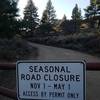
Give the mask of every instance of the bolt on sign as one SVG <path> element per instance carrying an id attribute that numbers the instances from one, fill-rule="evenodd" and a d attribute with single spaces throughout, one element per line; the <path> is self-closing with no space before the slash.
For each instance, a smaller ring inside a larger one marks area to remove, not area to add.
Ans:
<path id="1" fill-rule="evenodd" d="M 85 67 L 85 63 L 81 61 L 20 61 L 18 62 L 17 63 L 17 76 L 17 94 L 18 100 L 85 100 Z"/>

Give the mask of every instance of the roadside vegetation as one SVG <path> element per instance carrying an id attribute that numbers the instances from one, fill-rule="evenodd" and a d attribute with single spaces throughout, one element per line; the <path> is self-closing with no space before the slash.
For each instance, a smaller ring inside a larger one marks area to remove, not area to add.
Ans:
<path id="1" fill-rule="evenodd" d="M 12 39 L 0 39 L 0 61 L 5 62 L 5 61 L 10 62 L 16 62 L 18 60 L 28 60 L 31 54 L 33 54 L 33 59 L 37 58 L 38 51 L 37 48 L 29 46 L 28 42 L 18 37 L 16 37 Z"/>

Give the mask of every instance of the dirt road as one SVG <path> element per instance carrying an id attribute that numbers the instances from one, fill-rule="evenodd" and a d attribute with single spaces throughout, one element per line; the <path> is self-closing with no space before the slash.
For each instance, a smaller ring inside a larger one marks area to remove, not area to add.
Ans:
<path id="1" fill-rule="evenodd" d="M 71 50 L 67 49 L 59 48 L 55 47 L 47 46 L 42 45 L 33 43 L 28 43 L 32 46 L 34 46 L 38 48 L 38 60 L 85 60 L 87 62 L 100 62 L 100 58 L 99 58 L 86 54 Z"/>
<path id="2" fill-rule="evenodd" d="M 45 46 L 33 43 L 28 42 L 30 43 L 29 44 L 30 46 L 34 46 L 38 48 L 38 58 L 37 56 L 36 60 L 84 60 L 88 62 L 100 62 L 100 59 L 96 57 L 85 54 L 78 52 L 70 50 L 59 48 L 49 46 Z M 100 72 L 87 72 L 87 77 L 86 75 L 87 81 L 87 88 L 86 86 L 87 92 L 87 100 L 100 100 L 100 94 L 99 96 L 100 90 Z M 15 72 L 6 72 L 10 75 L 6 76 L 5 74 L 5 76 L 7 80 L 5 80 L 3 79 L 4 82 L 3 83 L 5 82 L 7 86 L 8 83 L 10 88 L 11 86 L 11 88 L 14 87 L 15 83 Z M 0 100 L 12 100 L 5 97 L 0 96 Z M 30 59 L 33 60 L 32 57 L 34 55 L 31 55 Z M 4 73 L 1 74 L 4 76 Z M 2 79 L 1 77 L 0 79 Z"/>

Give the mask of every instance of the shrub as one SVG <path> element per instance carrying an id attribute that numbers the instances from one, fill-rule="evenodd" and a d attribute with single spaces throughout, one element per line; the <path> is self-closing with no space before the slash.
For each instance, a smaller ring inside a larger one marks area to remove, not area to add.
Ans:
<path id="1" fill-rule="evenodd" d="M 12 61 L 23 60 L 28 59 L 31 53 L 34 53 L 34 59 L 37 55 L 37 48 L 33 47 L 30 47 L 28 43 L 21 39 L 15 38 L 9 40 L 7 39 L 0 39 L 0 60 L 6 61 L 4 60 L 8 61 Z"/>

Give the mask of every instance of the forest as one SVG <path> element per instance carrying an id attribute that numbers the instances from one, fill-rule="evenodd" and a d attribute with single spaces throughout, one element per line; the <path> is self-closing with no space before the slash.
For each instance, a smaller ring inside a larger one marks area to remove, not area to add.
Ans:
<path id="1" fill-rule="evenodd" d="M 26 41 L 28 41 L 42 44 L 54 46 L 69 49 L 76 50 L 78 51 L 87 53 L 100 57 L 100 0 L 90 0 L 90 5 L 88 5 L 85 9 L 84 7 L 85 14 L 86 15 L 82 16 L 81 10 L 78 5 L 79 4 L 76 4 L 72 11 L 71 19 L 67 19 L 66 14 L 65 16 L 64 14 L 62 19 L 58 19 L 57 20 L 56 11 L 51 0 L 48 0 L 47 3 L 45 10 L 44 10 L 41 18 L 40 19 L 38 13 L 38 9 L 35 5 L 34 1 L 30 0 L 28 0 L 27 4 L 24 9 L 24 17 L 22 18 L 21 19 L 18 13 L 19 9 L 17 5 L 18 5 L 18 0 L 0 0 L 0 59 L 13 60 L 15 61 L 19 59 L 25 59 L 25 57 L 32 52 L 33 48 L 35 50 L 35 54 L 33 55 L 36 55 L 36 48 L 30 47 L 28 45 Z"/>

